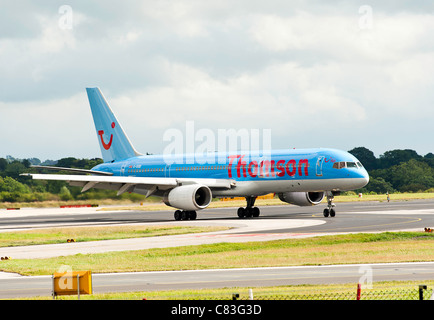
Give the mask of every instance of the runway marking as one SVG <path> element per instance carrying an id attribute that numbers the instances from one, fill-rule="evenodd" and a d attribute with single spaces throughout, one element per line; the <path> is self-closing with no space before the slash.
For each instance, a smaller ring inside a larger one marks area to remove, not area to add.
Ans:
<path id="1" fill-rule="evenodd" d="M 402 217 L 404 218 L 392 217 L 395 219 L 412 219 L 406 222 L 399 222 L 380 224 L 364 225 L 360 226 L 350 227 L 346 227 L 330 229 L 319 230 L 317 231 L 313 230 L 313 232 L 320 232 L 337 231 L 342 230 L 340 231 L 347 230 L 355 230 L 364 228 L 375 227 L 381 227 L 395 225 L 413 223 L 417 222 L 422 221 L 422 218 L 418 218 Z"/>
<path id="2" fill-rule="evenodd" d="M 365 214 L 363 215 L 370 214 L 376 214 L 380 215 L 384 214 L 389 215 L 387 214 L 406 215 L 416 215 L 414 214 L 421 215 L 419 214 L 426 215 L 434 215 L 434 209 L 418 209 L 410 210 L 395 210 L 391 208 L 390 210 L 384 211 L 372 211 L 354 212 L 350 212 L 348 213 L 357 214 Z"/>
<path id="3" fill-rule="evenodd" d="M 284 236 L 285 237 L 304 236 L 311 235 L 311 233 L 250 233 L 246 234 L 224 234 L 204 235 L 192 235 L 192 237 L 199 238 L 217 238 L 236 237 L 280 237 Z"/>

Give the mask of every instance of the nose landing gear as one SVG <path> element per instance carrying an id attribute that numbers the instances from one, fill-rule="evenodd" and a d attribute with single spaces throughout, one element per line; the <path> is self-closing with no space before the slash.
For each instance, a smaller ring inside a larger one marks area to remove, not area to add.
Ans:
<path id="1" fill-rule="evenodd" d="M 334 210 L 335 204 L 333 203 L 334 195 L 332 192 L 328 192 L 326 193 L 327 197 L 327 201 L 328 203 L 327 208 L 324 209 L 323 213 L 324 217 L 335 217 L 336 213 L 335 208 Z"/>

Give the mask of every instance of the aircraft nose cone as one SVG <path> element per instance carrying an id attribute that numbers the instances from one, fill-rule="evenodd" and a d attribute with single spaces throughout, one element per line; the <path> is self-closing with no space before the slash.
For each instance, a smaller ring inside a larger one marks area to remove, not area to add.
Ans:
<path id="1" fill-rule="evenodd" d="M 361 183 L 362 181 L 364 187 L 365 186 L 369 183 L 369 176 L 365 176 L 364 178 L 363 176 Z"/>
<path id="2" fill-rule="evenodd" d="M 361 188 L 365 186 L 369 183 L 369 175 L 366 170 L 362 170 L 365 172 L 360 172 L 358 179 L 358 184 L 361 185 L 357 188 Z"/>

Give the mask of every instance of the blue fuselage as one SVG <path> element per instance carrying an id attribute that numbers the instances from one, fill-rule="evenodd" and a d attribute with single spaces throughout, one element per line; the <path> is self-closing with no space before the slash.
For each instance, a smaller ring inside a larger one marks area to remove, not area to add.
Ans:
<path id="1" fill-rule="evenodd" d="M 318 148 L 320 149 L 300 149 L 276 150 L 263 154 L 251 152 L 218 153 L 205 155 L 189 154 L 165 156 L 161 155 L 154 155 L 140 156 L 110 163 L 101 164 L 93 168 L 93 170 L 111 172 L 115 176 L 146 177 L 229 179 L 236 181 L 241 188 L 247 189 L 240 194 L 248 193 L 263 194 L 267 192 L 352 190 L 360 188 L 367 184 L 369 177 L 367 172 L 360 163 L 353 155 L 339 150 Z M 239 194 L 224 192 L 222 194 Z"/>

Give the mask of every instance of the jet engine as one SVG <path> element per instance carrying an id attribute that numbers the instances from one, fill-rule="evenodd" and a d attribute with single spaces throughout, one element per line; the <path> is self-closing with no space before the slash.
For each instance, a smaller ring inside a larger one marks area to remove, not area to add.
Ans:
<path id="1" fill-rule="evenodd" d="M 212 192 L 207 186 L 198 184 L 191 184 L 177 187 L 169 191 L 164 195 L 163 202 L 167 205 L 176 208 L 188 211 L 192 211 L 204 209 L 209 205 L 212 199 Z"/>
<path id="2" fill-rule="evenodd" d="M 278 196 L 281 201 L 289 203 L 294 205 L 301 206 L 309 206 L 316 205 L 320 204 L 323 199 L 325 195 L 325 192 L 286 192 L 284 193 L 279 193 Z"/>

